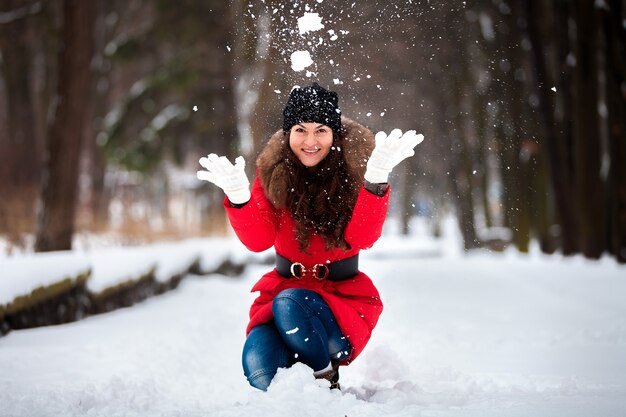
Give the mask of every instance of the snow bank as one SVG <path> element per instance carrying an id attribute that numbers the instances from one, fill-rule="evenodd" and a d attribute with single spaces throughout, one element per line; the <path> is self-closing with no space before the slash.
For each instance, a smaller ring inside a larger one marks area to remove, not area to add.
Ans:
<path id="1" fill-rule="evenodd" d="M 186 273 L 192 265 L 200 261 L 201 252 L 197 242 L 184 241 L 177 243 L 168 243 L 152 245 L 151 250 L 156 258 L 156 265 L 155 278 L 157 282 L 164 283 L 173 277 Z"/>
<path id="2" fill-rule="evenodd" d="M 113 287 L 121 283 L 129 281 L 137 280 L 156 268 L 157 264 L 157 259 L 150 247 L 142 248 L 137 248 L 130 247 L 126 248 L 118 248 L 102 249 L 86 254 L 88 258 L 93 266 L 93 272 L 87 283 L 88 290 L 93 293 L 99 293 L 108 288 Z"/>
<path id="3" fill-rule="evenodd" d="M 218 239 L 193 239 L 181 242 L 161 243 L 135 247 L 105 248 L 67 252 L 20 255 L 0 257 L 0 336 L 14 329 L 35 327 L 76 321 L 90 314 L 97 314 L 132 305 L 149 297 L 175 288 L 189 272 L 206 274 L 218 271 L 234 275 L 240 274 L 248 262 L 266 262 L 269 256 L 265 254 L 245 257 L 237 254 L 248 253 L 236 238 Z"/>
<path id="4" fill-rule="evenodd" d="M 235 239 L 192 239 L 180 242 L 162 243 L 133 247 L 102 248 L 88 251 L 70 251 L 17 255 L 9 257 L 0 257 L 0 305 L 9 303 L 18 296 L 30 294 L 36 288 L 48 286 L 69 277 L 74 277 L 92 271 L 87 283 L 89 291 L 96 293 L 124 282 L 136 280 L 154 270 L 155 278 L 158 282 L 165 282 L 173 276 L 187 272 L 190 267 L 197 262 L 201 271 L 211 272 L 229 259 L 243 263 L 249 258 L 240 256 L 242 245 Z"/>
<path id="5" fill-rule="evenodd" d="M 31 294 L 35 289 L 48 287 L 66 279 L 73 279 L 90 271 L 91 263 L 88 256 L 69 251 L 62 251 L 37 254 L 30 254 L 11 257 L 0 257 L 0 306 L 9 304 L 18 297 Z"/>
<path id="6" fill-rule="evenodd" d="M 102 249 L 91 252 L 89 256 L 94 266 L 94 271 L 87 285 L 90 291 L 99 292 L 106 288 L 111 287 L 123 282 L 136 279 L 154 270 L 154 275 L 157 282 L 162 283 L 166 282 L 175 276 L 186 273 L 192 265 L 202 262 L 205 268 L 209 265 L 219 265 L 228 253 L 228 243 L 211 240 L 194 239 L 180 242 L 160 243 L 135 247 Z M 214 249 L 209 252 L 203 249 L 204 244 Z"/>
<path id="7" fill-rule="evenodd" d="M 256 295 L 248 292 L 257 279 L 272 266 L 252 264 L 237 281 L 214 274 L 210 279 L 187 277 L 176 290 L 128 309 L 122 309 L 66 325 L 12 332 L 0 341 L 0 414 L 12 417 L 51 415 L 76 416 L 204 416 L 231 417 L 266 416 L 278 417 L 307 416 L 411 417 L 415 416 L 462 417 L 623 417 L 626 413 L 626 314 L 626 268 L 609 259 L 596 262 L 582 259 L 504 253 L 495 255 L 484 251 L 461 257 L 456 255 L 430 256 L 398 256 L 390 247 L 411 248 L 409 241 L 385 236 L 362 260 L 361 268 L 375 281 L 385 305 L 381 319 L 362 355 L 350 366 L 340 368 L 342 392 L 328 390 L 328 382 L 312 379 L 311 370 L 302 364 L 279 372 L 266 394 L 249 387 L 241 370 L 241 353 L 250 304 Z M 227 246 L 226 242 L 215 242 L 210 245 Z"/>

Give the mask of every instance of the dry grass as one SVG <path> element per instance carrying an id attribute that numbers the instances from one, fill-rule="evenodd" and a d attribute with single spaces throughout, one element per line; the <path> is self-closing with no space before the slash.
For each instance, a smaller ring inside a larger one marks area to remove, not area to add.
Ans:
<path id="1" fill-rule="evenodd" d="M 174 220 L 164 222 L 157 228 L 146 218 L 125 218 L 120 226 L 112 227 L 106 219 L 96 219 L 86 210 L 79 209 L 75 226 L 74 247 L 102 247 L 139 245 L 163 241 L 174 241 L 198 237 L 215 236 L 223 236 L 229 233 L 228 221 L 223 210 L 216 210 L 202 218 L 201 224 L 182 226 Z M 35 201 L 31 194 L 30 203 L 27 197 L 0 200 L 0 239 L 4 240 L 5 246 L 4 251 L 9 255 L 22 252 L 32 252 L 36 225 Z"/>
<path id="2" fill-rule="evenodd" d="M 8 253 L 14 250 L 25 250 L 28 246 L 36 226 L 36 204 L 39 190 L 35 187 L 18 189 L 20 190 L 12 189 L 6 184 L 4 184 L 0 193 L 0 235 L 4 236 L 8 243 L 7 248 Z"/>

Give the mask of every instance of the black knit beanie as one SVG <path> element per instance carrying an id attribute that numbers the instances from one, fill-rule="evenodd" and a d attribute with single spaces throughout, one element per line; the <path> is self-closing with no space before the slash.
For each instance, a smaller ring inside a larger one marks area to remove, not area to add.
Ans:
<path id="1" fill-rule="evenodd" d="M 329 126 L 335 133 L 339 133 L 342 127 L 341 122 L 341 111 L 338 105 L 338 97 L 337 93 L 323 88 L 317 83 L 313 83 L 311 86 L 294 88 L 291 92 L 284 111 L 283 131 L 288 132 L 295 125 L 299 123 L 319 123 Z"/>

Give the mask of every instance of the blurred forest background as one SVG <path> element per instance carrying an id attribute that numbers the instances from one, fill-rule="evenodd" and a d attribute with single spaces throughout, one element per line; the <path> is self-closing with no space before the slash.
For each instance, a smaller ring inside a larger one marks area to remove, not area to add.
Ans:
<path id="1" fill-rule="evenodd" d="M 245 157 L 253 176 L 254 160 L 268 136 L 282 126 L 282 108 L 292 86 L 317 82 L 338 92 L 343 113 L 375 130 L 415 129 L 426 137 L 413 158 L 394 171 L 392 215 L 407 233 L 415 215 L 426 219 L 434 235 L 447 214 L 456 215 L 466 248 L 514 246 L 525 252 L 533 240 L 547 253 L 582 254 L 593 259 L 608 253 L 626 263 L 626 74 L 625 9 L 623 0 L 543 0 L 391 1 L 160 0 L 0 0 L 0 234 L 8 244 L 5 250 L 67 250 L 82 236 L 107 236 L 122 244 L 225 233 L 221 190 L 195 180 L 198 158 L 212 152 Z M 297 20 L 307 12 L 318 13 L 325 28 L 300 35 Z M 300 72 L 291 69 L 291 53 L 306 49 L 315 63 Z"/>

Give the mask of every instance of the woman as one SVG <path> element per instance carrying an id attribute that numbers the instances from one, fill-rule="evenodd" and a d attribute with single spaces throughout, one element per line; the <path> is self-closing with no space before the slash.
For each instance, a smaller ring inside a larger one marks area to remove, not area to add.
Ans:
<path id="1" fill-rule="evenodd" d="M 225 208 L 232 227 L 243 244 L 252 251 L 262 251 L 274 246 L 277 259 L 276 268 L 262 277 L 251 290 L 261 292 L 251 307 L 242 361 L 245 375 L 252 386 L 266 391 L 278 369 L 301 361 L 313 369 L 315 377 L 329 379 L 332 388 L 338 388 L 338 365 L 347 365 L 359 355 L 369 339 L 383 308 L 378 292 L 368 276 L 358 270 L 358 251 L 371 247 L 380 236 L 388 205 L 388 176 L 394 166 L 414 153 L 413 148 L 424 138 L 413 131 L 404 133 L 396 129 L 388 136 L 382 132 L 376 135 L 376 147 L 372 132 L 360 124 L 341 116 L 337 94 L 316 84 L 292 90 L 283 113 L 283 128 L 272 136 L 257 160 L 257 176 L 250 191 L 241 156 L 233 166 L 227 158 L 211 154 L 199 162 L 207 171 L 198 171 L 198 178 L 212 182 L 226 191 Z"/>

